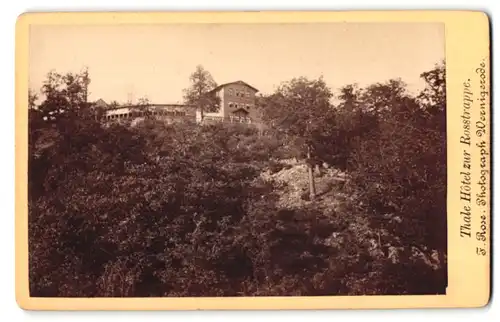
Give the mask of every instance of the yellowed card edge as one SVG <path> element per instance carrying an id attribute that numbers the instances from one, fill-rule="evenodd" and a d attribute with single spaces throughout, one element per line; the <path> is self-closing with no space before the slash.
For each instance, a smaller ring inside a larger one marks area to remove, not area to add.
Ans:
<path id="1" fill-rule="evenodd" d="M 460 209 L 459 205 L 461 154 L 460 137 L 461 131 L 460 114 L 463 103 L 463 82 L 468 79 L 475 79 L 480 62 L 484 59 L 486 72 L 486 84 L 488 89 L 486 122 L 488 126 L 487 134 L 483 137 L 490 152 L 490 101 L 489 97 L 490 79 L 489 20 L 485 13 L 470 11 L 362 11 L 356 12 L 252 12 L 140 13 L 30 13 L 19 16 L 16 26 L 16 248 L 16 300 L 21 309 L 32 310 L 179 310 L 248 309 L 334 309 L 482 307 L 488 304 L 490 296 L 490 180 L 488 176 L 486 235 L 488 239 L 484 247 L 487 251 L 486 256 L 477 256 L 476 251 L 476 242 L 460 238 Z M 445 25 L 446 35 L 447 100 L 448 152 L 448 289 L 446 295 L 404 296 L 336 296 L 314 297 L 252 297 L 230 298 L 35 298 L 29 297 L 27 226 L 27 114 L 29 26 L 37 24 L 80 24 L 85 25 L 183 23 L 319 23 L 347 22 L 440 22 Z M 479 149 L 471 149 L 473 159 L 479 154 Z M 487 164 L 491 164 L 487 155 Z"/>

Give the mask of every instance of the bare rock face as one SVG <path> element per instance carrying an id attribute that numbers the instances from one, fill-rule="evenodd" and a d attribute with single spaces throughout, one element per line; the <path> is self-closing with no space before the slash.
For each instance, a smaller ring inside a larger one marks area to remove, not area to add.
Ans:
<path id="1" fill-rule="evenodd" d="M 308 169 L 305 164 L 293 159 L 278 161 L 284 165 L 278 172 L 274 168 L 262 173 L 261 176 L 264 180 L 275 182 L 277 189 L 281 190 L 279 203 L 281 207 L 287 207 L 291 208 L 304 206 L 312 202 L 309 195 Z M 320 176 L 315 177 L 318 200 L 314 201 L 325 204 L 325 206 L 337 203 L 337 197 L 342 195 L 343 184 L 347 181 L 347 175 L 336 169 L 330 168 L 323 168 Z"/>

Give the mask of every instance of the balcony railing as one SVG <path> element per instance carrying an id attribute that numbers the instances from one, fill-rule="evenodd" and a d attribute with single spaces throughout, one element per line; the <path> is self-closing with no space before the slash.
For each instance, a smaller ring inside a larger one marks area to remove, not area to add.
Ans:
<path id="1" fill-rule="evenodd" d="M 217 116 L 207 115 L 205 116 L 204 117 L 204 121 L 215 122 L 220 122 L 237 123 L 241 123 L 248 124 L 252 123 L 252 122 L 251 118 L 247 117 L 229 116 L 230 117 Z"/>
<path id="2" fill-rule="evenodd" d="M 168 117 L 183 117 L 190 116 L 184 111 L 177 111 L 159 110 L 157 111 L 150 111 L 146 112 L 142 111 L 129 111 L 118 114 L 109 114 L 105 115 L 105 120 L 124 120 L 128 119 L 139 118 L 149 116 L 157 118 Z"/>
<path id="3" fill-rule="evenodd" d="M 105 115 L 105 120 L 110 121 L 122 121 L 145 117 L 148 115 L 155 118 L 160 119 L 167 118 L 183 120 L 192 117 L 194 121 L 195 116 L 189 115 L 183 111 L 172 111 L 160 110 L 146 113 L 139 111 L 124 111 L 123 113 L 111 114 Z M 214 115 L 204 115 L 203 122 L 216 122 L 235 123 L 250 124 L 254 123 L 251 118 L 242 116 L 233 116 L 233 115 L 226 117 Z"/>

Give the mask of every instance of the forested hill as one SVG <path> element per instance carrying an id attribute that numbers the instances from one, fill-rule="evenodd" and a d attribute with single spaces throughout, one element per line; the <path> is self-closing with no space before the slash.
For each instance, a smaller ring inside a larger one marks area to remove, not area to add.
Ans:
<path id="1" fill-rule="evenodd" d="M 31 92 L 29 118 L 29 256 L 31 296 L 95 297 L 100 296 L 249 296 L 389 294 L 444 294 L 446 286 L 446 149 L 444 66 L 438 64 L 435 69 L 421 74 L 428 86 L 417 96 L 408 95 L 404 83 L 394 80 L 361 88 L 354 85 L 332 92 L 321 79 L 297 78 L 284 83 L 271 95 L 259 98 L 262 120 L 270 126 L 263 132 L 249 126 L 229 124 L 200 125 L 185 123 L 167 125 L 152 118 L 132 127 L 122 124 L 102 125 L 98 114 L 85 103 L 86 83 L 70 74 L 49 78 L 42 90 L 45 98 L 39 105 Z M 341 103 L 334 106 L 329 102 L 335 93 Z"/>

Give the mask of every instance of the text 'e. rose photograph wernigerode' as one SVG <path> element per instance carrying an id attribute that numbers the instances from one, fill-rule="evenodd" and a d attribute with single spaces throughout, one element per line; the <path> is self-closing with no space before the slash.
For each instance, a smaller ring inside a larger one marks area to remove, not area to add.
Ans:
<path id="1" fill-rule="evenodd" d="M 447 285 L 446 130 L 445 37 L 443 23 L 345 23 L 173 24 L 137 25 L 32 25 L 29 34 L 29 91 L 28 186 L 29 288 L 31 297 L 193 297 L 403 295 L 445 294 Z"/>

